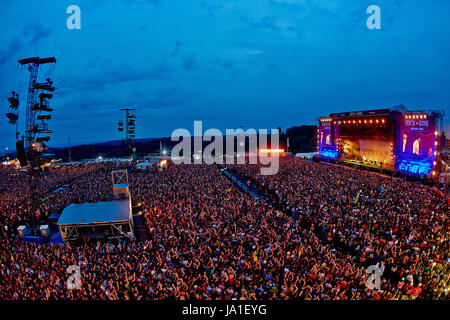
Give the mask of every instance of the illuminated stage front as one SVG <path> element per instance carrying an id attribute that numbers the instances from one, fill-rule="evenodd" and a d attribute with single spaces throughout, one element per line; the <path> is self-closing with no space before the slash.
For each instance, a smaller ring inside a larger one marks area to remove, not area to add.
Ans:
<path id="1" fill-rule="evenodd" d="M 384 118 L 378 119 L 373 119 L 369 118 L 364 120 L 356 119 L 354 124 L 352 120 L 345 121 L 345 125 L 342 121 L 337 121 L 338 127 L 336 131 L 339 135 L 337 146 L 341 156 L 341 160 L 346 161 L 358 162 L 362 164 L 369 165 L 391 169 L 395 169 L 395 159 L 393 149 L 392 127 L 391 122 Z"/>
<path id="2" fill-rule="evenodd" d="M 342 139 L 343 146 L 342 161 L 351 161 L 354 163 L 358 163 L 391 169 L 395 169 L 395 162 L 392 151 L 392 141 L 361 139 Z"/>

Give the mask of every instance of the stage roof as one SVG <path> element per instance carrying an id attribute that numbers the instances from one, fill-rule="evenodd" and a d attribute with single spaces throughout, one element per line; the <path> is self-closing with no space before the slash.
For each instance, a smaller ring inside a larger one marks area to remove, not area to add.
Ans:
<path id="1" fill-rule="evenodd" d="M 78 204 L 72 204 L 64 209 L 57 223 L 59 225 L 93 224 L 100 223 L 108 223 L 122 221 L 128 221 L 131 216 L 131 202 L 130 198 L 125 200 L 119 200 L 107 202 L 102 202 Z"/>

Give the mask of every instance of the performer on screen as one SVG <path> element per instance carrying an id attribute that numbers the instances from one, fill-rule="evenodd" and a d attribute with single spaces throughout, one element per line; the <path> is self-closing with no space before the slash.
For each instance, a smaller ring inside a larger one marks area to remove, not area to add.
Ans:
<path id="1" fill-rule="evenodd" d="M 421 138 L 419 137 L 417 137 L 414 142 L 413 145 L 413 154 L 419 155 L 420 153 L 420 144 Z"/>
<path id="2" fill-rule="evenodd" d="M 403 137 L 403 149 L 402 147 L 403 152 L 405 152 L 407 140 L 407 134 L 404 134 Z"/>
<path id="3" fill-rule="evenodd" d="M 328 134 L 326 137 L 326 145 L 331 145 L 331 134 Z"/>

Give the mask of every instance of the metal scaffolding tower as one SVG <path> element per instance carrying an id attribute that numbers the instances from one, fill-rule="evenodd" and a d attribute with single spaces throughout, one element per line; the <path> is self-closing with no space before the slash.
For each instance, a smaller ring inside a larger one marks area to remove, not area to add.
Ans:
<path id="1" fill-rule="evenodd" d="M 438 120 L 437 130 L 439 131 L 439 135 L 440 134 L 445 131 L 444 124 L 444 117 L 446 116 L 445 111 L 446 110 L 440 109 L 438 110 L 430 110 L 430 113 L 434 115 Z"/>
<path id="2" fill-rule="evenodd" d="M 49 106 L 48 99 L 52 99 L 52 94 L 48 93 L 54 91 L 53 83 L 50 78 L 47 78 L 45 82 L 37 83 L 40 66 L 45 64 L 56 63 L 56 59 L 53 57 L 45 58 L 33 57 L 30 58 L 19 60 L 20 65 L 28 65 L 28 70 L 30 74 L 28 89 L 26 109 L 25 130 L 25 139 L 27 155 L 32 164 L 39 159 L 39 154 L 47 148 L 45 142 L 51 140 L 49 136 L 42 136 L 42 134 L 48 134 L 53 132 L 49 130 L 47 121 L 51 119 L 51 115 L 46 113 L 54 111 Z"/>
<path id="3" fill-rule="evenodd" d="M 125 130 L 125 137 L 122 137 L 123 148 L 128 155 L 132 154 L 134 159 L 136 150 L 135 146 L 136 128 L 136 114 L 131 111 L 137 110 L 132 108 L 123 108 L 119 110 L 125 113 L 125 117 L 124 121 L 119 119 L 118 126 L 118 130 L 121 134 Z"/>

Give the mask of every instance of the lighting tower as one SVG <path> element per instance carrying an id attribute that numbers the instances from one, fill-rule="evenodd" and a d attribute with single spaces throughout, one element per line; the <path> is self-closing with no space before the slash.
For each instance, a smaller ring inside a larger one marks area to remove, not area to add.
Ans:
<path id="1" fill-rule="evenodd" d="M 123 144 L 127 154 L 132 154 L 135 160 L 135 150 L 136 152 L 135 144 L 136 130 L 135 132 L 136 126 L 136 114 L 131 111 L 137 110 L 130 108 L 124 108 L 119 110 L 125 112 L 125 121 L 119 120 L 118 124 L 118 128 L 119 132 L 123 132 L 125 129 L 125 136 L 126 137 L 122 138 Z"/>
<path id="2" fill-rule="evenodd" d="M 33 57 L 31 58 L 24 59 L 17 61 L 22 65 L 28 65 L 28 70 L 30 74 L 28 89 L 26 109 L 25 130 L 25 137 L 26 149 L 28 157 L 31 162 L 31 167 L 36 166 L 38 162 L 41 153 L 47 149 L 45 142 L 48 142 L 51 138 L 47 135 L 42 137 L 42 134 L 48 134 L 52 132 L 48 129 L 48 125 L 47 121 L 51 119 L 51 115 L 47 113 L 54 111 L 49 106 L 48 100 L 52 98 L 52 94 L 48 92 L 54 92 L 53 82 L 48 77 L 45 82 L 37 82 L 39 70 L 41 65 L 52 63 L 56 63 L 56 59 L 53 57 L 45 58 Z"/>
<path id="3" fill-rule="evenodd" d="M 10 104 L 9 108 L 9 112 L 6 115 L 9 121 L 9 123 L 16 126 L 16 140 L 17 140 L 19 136 L 18 125 L 18 120 L 19 114 L 18 116 L 19 98 L 19 94 L 14 91 L 12 91 L 11 95 L 12 96 L 8 98 L 8 100 Z"/>
<path id="4" fill-rule="evenodd" d="M 438 124 L 436 129 L 438 130 L 439 134 L 445 130 L 443 121 L 446 114 L 445 115 L 445 110 L 440 109 L 438 110 L 431 110 L 431 112 L 438 120 Z"/>

